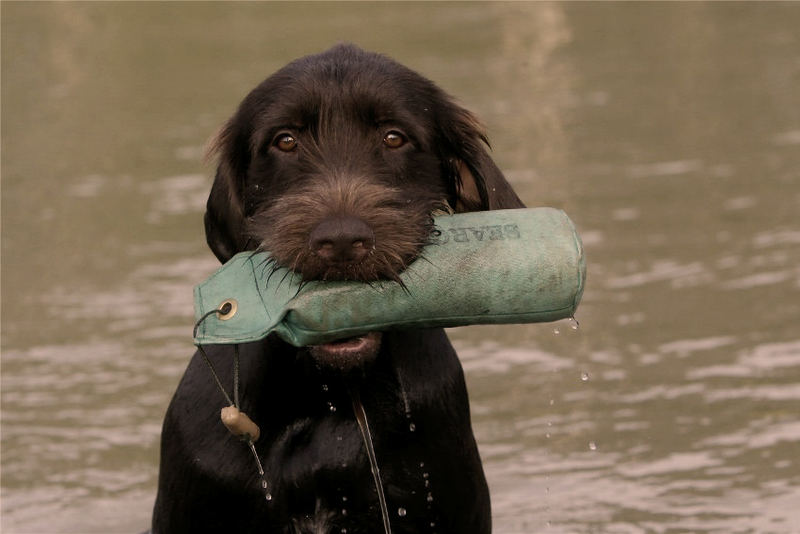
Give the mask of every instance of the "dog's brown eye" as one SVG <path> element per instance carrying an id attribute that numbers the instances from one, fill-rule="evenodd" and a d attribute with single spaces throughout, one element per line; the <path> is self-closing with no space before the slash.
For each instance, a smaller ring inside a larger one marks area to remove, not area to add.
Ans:
<path id="1" fill-rule="evenodd" d="M 402 146 L 406 143 L 407 139 L 400 132 L 394 131 L 390 131 L 383 137 L 383 142 L 387 147 L 392 148 L 398 148 Z"/>
<path id="2" fill-rule="evenodd" d="M 293 135 L 287 134 L 278 135 L 273 143 L 275 147 L 284 152 L 290 152 L 294 150 L 297 145 L 297 141 Z"/>

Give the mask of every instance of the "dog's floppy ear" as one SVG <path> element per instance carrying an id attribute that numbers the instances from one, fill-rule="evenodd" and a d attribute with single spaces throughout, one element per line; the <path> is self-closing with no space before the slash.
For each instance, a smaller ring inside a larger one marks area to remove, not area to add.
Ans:
<path id="1" fill-rule="evenodd" d="M 468 111 L 451 103 L 451 110 L 440 124 L 444 130 L 443 134 L 449 149 L 449 166 L 455 180 L 455 211 L 460 212 L 516 208 L 526 207 L 488 154 L 489 143 L 478 120 Z"/>
<path id="2" fill-rule="evenodd" d="M 207 243 L 217 258 L 224 263 L 247 245 L 243 230 L 245 217 L 242 196 L 244 180 L 250 158 L 248 136 L 236 122 L 234 117 L 223 126 L 215 137 L 210 140 L 205 156 L 209 159 L 217 154 L 219 161 L 217 171 L 206 206 L 204 219 Z"/>

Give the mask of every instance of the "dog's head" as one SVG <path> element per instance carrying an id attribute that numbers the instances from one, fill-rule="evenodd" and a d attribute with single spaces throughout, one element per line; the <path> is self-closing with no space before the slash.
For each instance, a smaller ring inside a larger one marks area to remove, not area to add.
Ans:
<path id="1" fill-rule="evenodd" d="M 294 269 L 308 279 L 349 279 L 370 280 L 396 277 L 427 241 L 431 226 L 431 214 L 437 210 L 469 211 L 523 206 L 486 151 L 487 141 L 476 118 L 428 80 L 387 57 L 342 44 L 320 54 L 297 59 L 262 82 L 247 96 L 213 141 L 210 149 L 219 156 L 219 166 L 207 205 L 205 224 L 208 244 L 222 263 L 241 250 L 267 249 L 279 265 Z M 351 241 L 343 245 L 337 235 Z"/>
<path id="2" fill-rule="evenodd" d="M 471 211 L 524 206 L 487 153 L 488 143 L 476 118 L 430 81 L 386 57 L 343 44 L 325 52 L 296 60 L 266 79 L 249 94 L 212 143 L 210 152 L 218 154 L 219 166 L 207 205 L 205 224 L 208 244 L 222 263 L 241 250 L 268 250 L 276 265 L 296 271 L 306 280 L 361 280 L 395 279 L 429 241 L 433 214 L 438 211 Z M 378 351 L 379 334 L 326 347 L 324 356 L 346 367 Z"/>

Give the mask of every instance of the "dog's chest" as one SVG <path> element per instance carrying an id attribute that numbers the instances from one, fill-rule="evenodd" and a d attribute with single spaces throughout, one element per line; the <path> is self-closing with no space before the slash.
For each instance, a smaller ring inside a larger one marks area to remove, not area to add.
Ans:
<path id="1" fill-rule="evenodd" d="M 377 489 L 362 434 L 349 406 L 333 401 L 325 416 L 298 419 L 287 425 L 270 443 L 264 467 L 273 489 L 273 501 L 267 506 L 280 515 L 291 518 L 291 533 L 383 532 L 383 520 Z M 396 416 L 370 422 L 376 425 L 375 447 L 382 485 L 393 521 L 398 526 L 392 531 L 404 532 L 403 523 L 416 529 L 422 524 L 428 526 L 437 522 L 437 504 L 425 499 L 430 490 L 427 469 L 420 468 L 419 451 L 407 449 L 405 440 L 391 432 L 387 435 L 385 425 L 408 429 L 402 413 Z"/>

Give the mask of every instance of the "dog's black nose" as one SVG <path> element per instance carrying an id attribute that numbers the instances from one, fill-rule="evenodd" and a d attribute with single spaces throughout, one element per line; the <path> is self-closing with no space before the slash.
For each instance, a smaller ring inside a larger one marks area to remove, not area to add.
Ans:
<path id="1" fill-rule="evenodd" d="M 367 223 L 359 218 L 351 216 L 335 216 L 324 219 L 311 233 L 309 237 L 309 245 L 312 251 L 322 259 L 330 263 L 354 263 L 363 260 L 374 247 L 375 243 L 374 233 Z"/>

